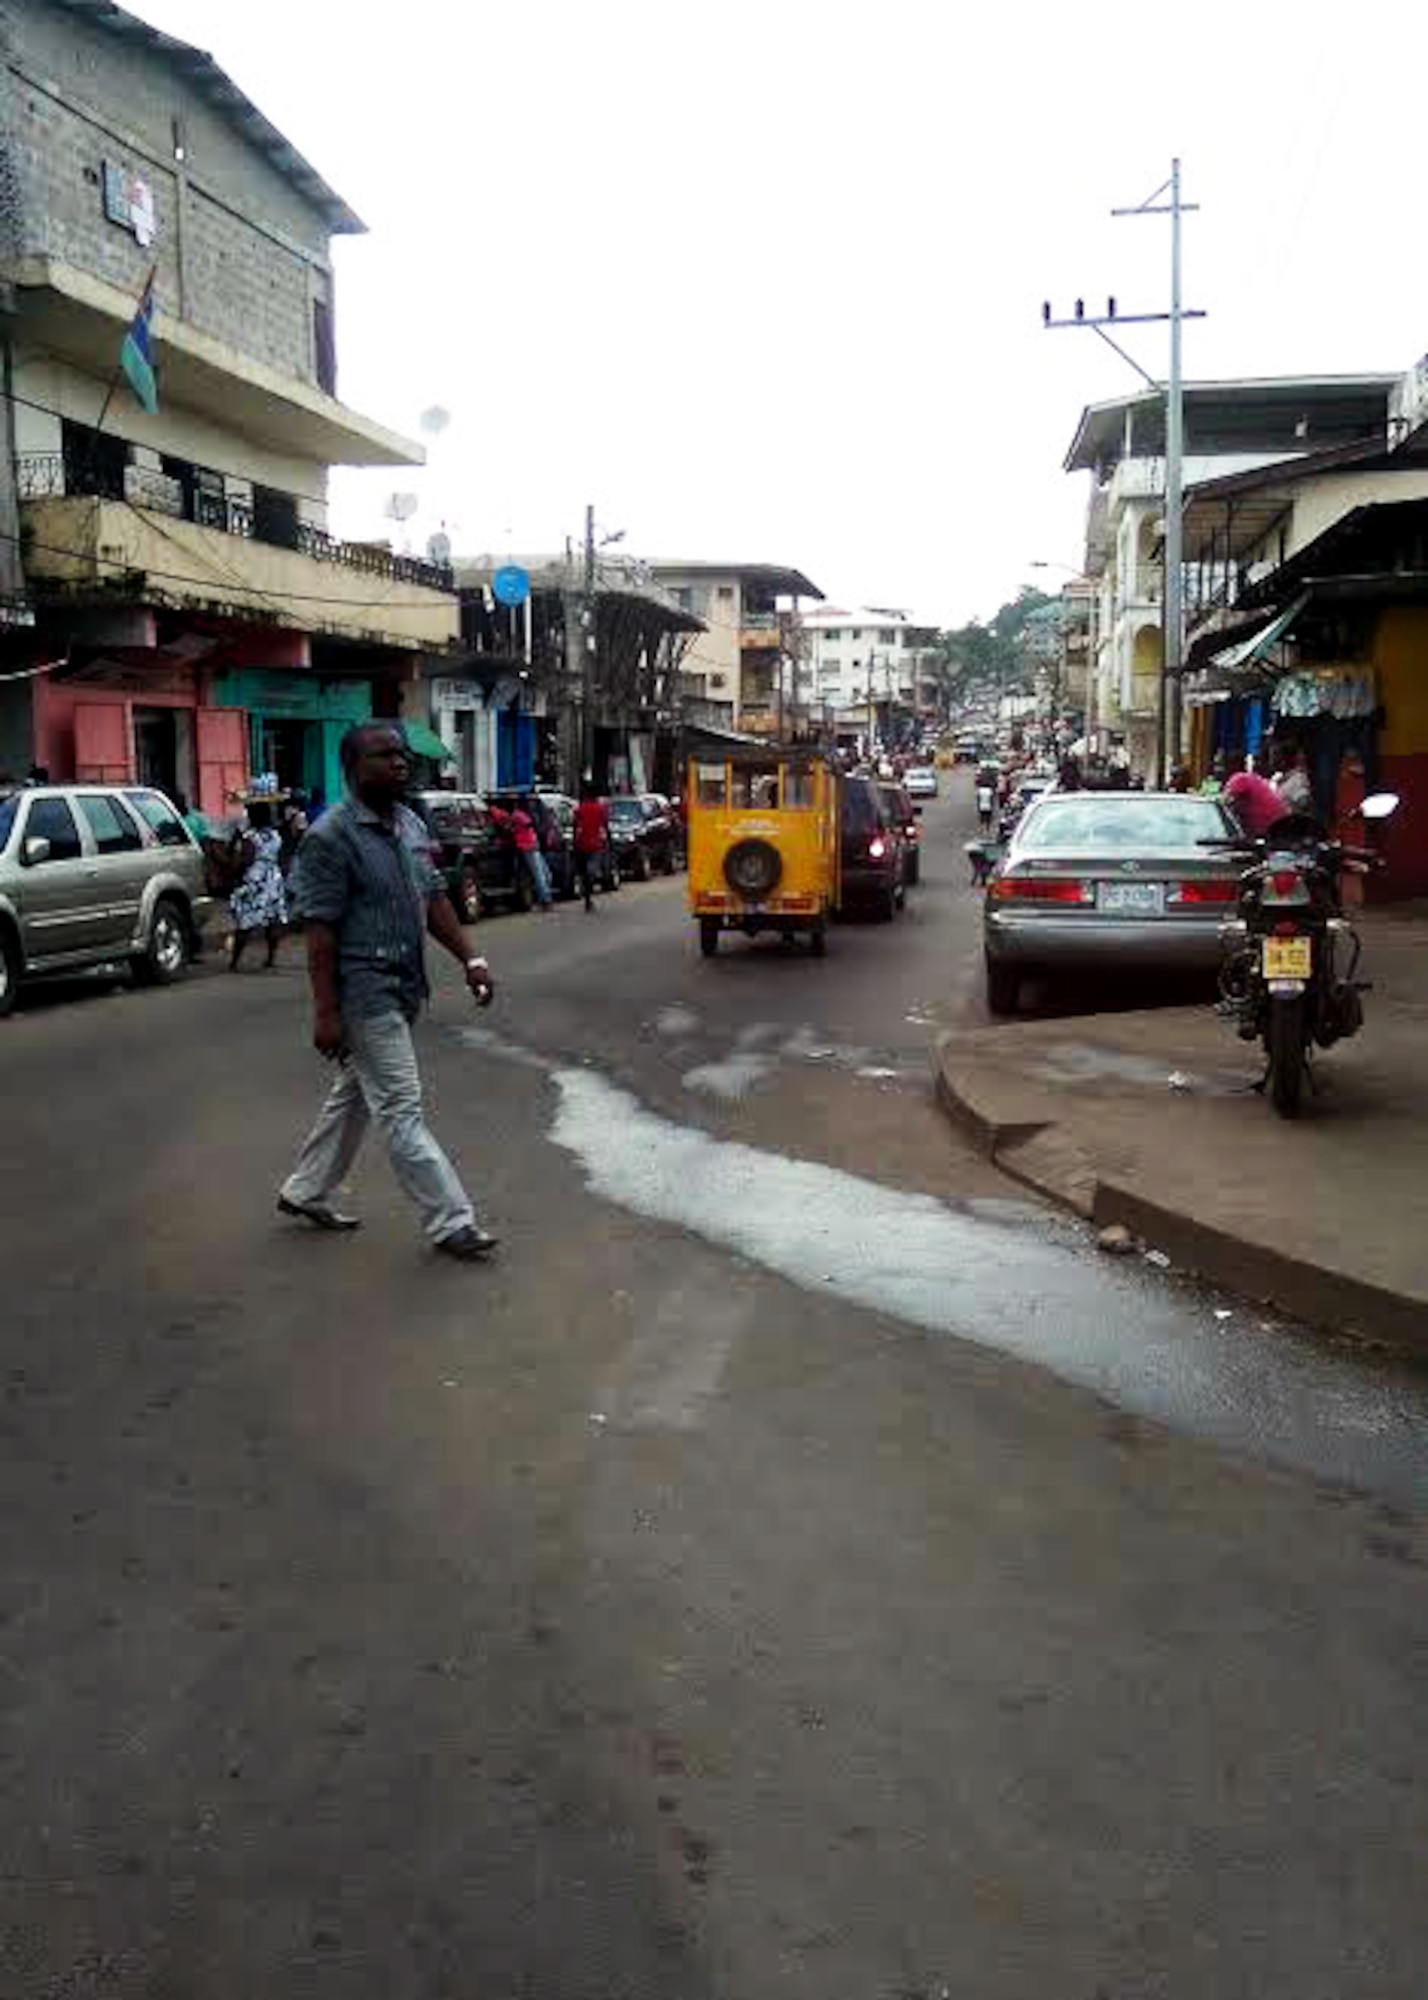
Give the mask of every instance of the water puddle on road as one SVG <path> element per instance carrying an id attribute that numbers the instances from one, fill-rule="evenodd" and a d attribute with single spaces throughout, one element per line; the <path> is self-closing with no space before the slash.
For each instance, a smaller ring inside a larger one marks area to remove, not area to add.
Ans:
<path id="1" fill-rule="evenodd" d="M 595 1195 L 631 1212 L 688 1231 L 811 1292 L 1032 1362 L 1138 1416 L 1329 1479 L 1416 1501 L 1428 1502 L 1428 1382 L 1412 1371 L 1373 1364 L 1266 1326 L 1252 1306 L 1235 1307 L 1223 1321 L 1199 1294 L 1177 1292 L 1151 1271 L 1107 1261 L 1087 1246 L 1079 1229 L 1035 1205 L 1008 1200 L 955 1207 L 833 1168 L 718 1138 L 655 1113 L 593 1070 L 561 1066 L 481 1031 L 465 1030 L 462 1039 L 485 1052 L 546 1071 L 558 1094 L 551 1139 L 579 1162 Z"/>

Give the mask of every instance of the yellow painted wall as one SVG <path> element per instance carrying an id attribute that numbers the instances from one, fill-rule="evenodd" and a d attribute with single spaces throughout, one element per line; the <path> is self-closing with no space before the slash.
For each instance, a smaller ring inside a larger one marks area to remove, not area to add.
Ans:
<path id="1" fill-rule="evenodd" d="M 111 580 L 131 572 L 147 572 L 147 582 L 135 588 L 132 595 L 147 604 L 214 605 L 252 612 L 290 629 L 373 639 L 387 645 L 438 651 L 459 635 L 459 602 L 455 594 L 400 581 L 115 502 L 65 498 L 24 503 L 21 522 L 33 534 L 27 545 L 26 567 L 30 575 L 79 584 L 101 576 Z"/>
<path id="2" fill-rule="evenodd" d="M 1391 757 L 1428 753 L 1428 605 L 1390 606 L 1380 614 L 1374 639 L 1373 660 L 1377 672 L 1379 699 L 1386 713 L 1386 725 L 1379 737 L 1380 752 Z"/>

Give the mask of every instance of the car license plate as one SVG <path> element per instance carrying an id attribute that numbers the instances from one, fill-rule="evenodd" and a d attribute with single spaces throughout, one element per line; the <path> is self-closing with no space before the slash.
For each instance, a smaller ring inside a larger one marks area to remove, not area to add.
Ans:
<path id="1" fill-rule="evenodd" d="M 1263 940 L 1262 974 L 1266 980 L 1308 981 L 1312 974 L 1312 939 L 1307 936 L 1288 938 L 1267 938 Z"/>
<path id="2" fill-rule="evenodd" d="M 1102 882 L 1097 885 L 1097 910 L 1118 914 L 1158 916 L 1164 913 L 1165 886 L 1161 882 Z"/>

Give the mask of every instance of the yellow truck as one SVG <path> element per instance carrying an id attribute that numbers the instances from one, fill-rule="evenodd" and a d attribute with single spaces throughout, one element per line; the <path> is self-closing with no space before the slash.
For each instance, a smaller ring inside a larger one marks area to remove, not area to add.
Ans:
<path id="1" fill-rule="evenodd" d="M 806 747 L 718 745 L 694 749 L 689 757 L 686 790 L 689 908 L 698 924 L 702 954 L 713 957 L 724 931 L 808 936 L 814 957 L 825 955 L 828 925 L 839 904 L 839 778 L 824 753 Z"/>

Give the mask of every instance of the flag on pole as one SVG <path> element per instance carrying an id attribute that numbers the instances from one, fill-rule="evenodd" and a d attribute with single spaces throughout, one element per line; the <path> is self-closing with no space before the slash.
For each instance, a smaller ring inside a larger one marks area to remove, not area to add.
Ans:
<path id="1" fill-rule="evenodd" d="M 151 271 L 134 318 L 127 332 L 121 349 L 120 366 L 137 400 L 148 414 L 156 414 L 158 410 L 158 389 L 152 354 L 151 320 L 154 308 L 154 285 L 156 273 Z"/>

